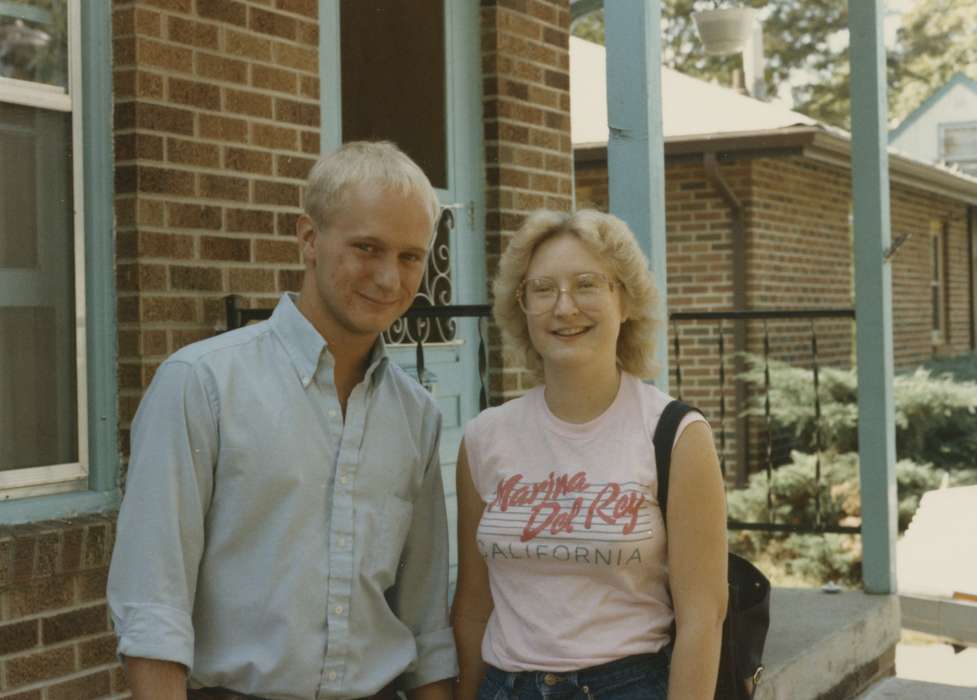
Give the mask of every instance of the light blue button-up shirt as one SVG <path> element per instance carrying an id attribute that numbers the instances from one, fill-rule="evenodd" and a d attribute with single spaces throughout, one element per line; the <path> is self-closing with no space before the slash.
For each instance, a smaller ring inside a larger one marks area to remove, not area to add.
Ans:
<path id="1" fill-rule="evenodd" d="M 108 600 L 123 655 L 176 661 L 189 667 L 191 686 L 219 686 L 276 700 L 343 700 L 371 695 L 400 674 L 404 690 L 456 675 L 454 643 L 447 619 L 448 539 L 438 448 L 440 416 L 430 395 L 386 357 L 379 339 L 365 377 L 351 392 L 344 421 L 333 377 L 333 358 L 323 339 L 285 294 L 269 320 L 182 348 L 159 368 L 134 420 L 126 495 L 121 508 L 108 585 Z"/>

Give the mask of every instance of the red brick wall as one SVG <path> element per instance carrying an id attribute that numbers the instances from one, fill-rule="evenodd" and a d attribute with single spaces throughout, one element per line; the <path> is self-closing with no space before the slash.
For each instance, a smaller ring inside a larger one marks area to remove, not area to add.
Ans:
<path id="1" fill-rule="evenodd" d="M 909 232 L 913 236 L 899 248 L 892 260 L 894 333 L 894 352 L 896 367 L 908 367 L 918 364 L 935 355 L 953 356 L 970 351 L 970 319 L 966 206 L 943 197 L 896 184 L 891 189 L 892 218 L 891 227 L 893 238 Z M 946 293 L 949 322 L 942 343 L 934 344 L 932 339 L 930 231 L 934 228 L 941 231 L 946 225 L 948 248 L 944 257 L 946 265 Z"/>
<path id="2" fill-rule="evenodd" d="M 61 522 L 0 529 L 0 698 L 23 700 L 78 700 L 107 697 L 125 691 L 124 679 L 115 657 L 116 636 L 112 633 L 104 595 L 107 567 L 114 539 L 113 524 L 100 517 L 89 517 L 70 523 Z"/>
<path id="3" fill-rule="evenodd" d="M 719 170 L 746 210 L 747 304 L 748 308 L 850 308 L 853 304 L 853 265 L 850 225 L 850 176 L 847 170 L 798 157 L 769 157 L 722 164 Z M 965 205 L 896 183 L 891 189 L 892 237 L 911 230 L 915 234 L 893 259 L 893 327 L 896 367 L 903 368 L 919 364 L 935 354 L 955 355 L 970 350 L 970 309 Z M 732 309 L 732 222 L 729 209 L 709 183 L 701 163 L 675 159 L 666 163 L 666 209 L 669 312 Z M 681 323 L 680 354 L 683 397 L 701 407 L 716 422 L 719 416 L 718 339 L 716 323 Z M 931 222 L 948 225 L 947 278 L 949 333 L 947 343 L 935 348 L 931 343 L 929 236 Z M 772 357 L 806 368 L 811 364 L 810 323 L 806 321 L 768 322 Z M 852 322 L 821 320 L 816 322 L 819 365 L 849 367 L 854 356 Z M 607 207 L 607 176 L 605 163 L 578 161 L 575 173 L 577 205 Z M 754 354 L 762 352 L 763 325 L 754 321 L 747 325 L 747 349 Z M 727 431 L 733 431 L 732 383 L 726 389 Z M 669 328 L 673 392 L 677 390 L 674 356 L 674 328 Z M 725 325 L 725 351 L 733 350 L 732 324 Z M 754 425 L 752 433 L 753 462 L 757 463 L 758 434 Z M 736 441 L 727 433 L 727 456 L 731 459 Z M 732 362 L 726 362 L 727 382 L 731 382 Z"/>
<path id="4" fill-rule="evenodd" d="M 853 304 L 852 246 L 849 219 L 850 185 L 847 171 L 799 157 L 759 159 L 752 161 L 753 184 L 751 196 L 751 245 L 748 255 L 750 305 L 755 308 L 851 308 Z M 802 366 L 810 366 L 810 321 L 769 322 L 772 356 Z M 853 327 L 850 321 L 818 320 L 816 324 L 819 363 L 838 367 L 851 366 Z M 758 352 L 761 329 L 754 323 L 751 334 L 751 351 Z"/>
<path id="5" fill-rule="evenodd" d="M 161 360 L 185 344 L 211 335 L 224 324 L 223 297 L 234 292 L 260 305 L 272 305 L 280 292 L 299 286 L 299 256 L 293 233 L 303 182 L 319 150 L 318 55 L 317 3 L 313 0 L 277 0 L 273 2 L 158 0 L 151 2 L 116 2 L 113 20 L 115 120 L 120 409 L 122 444 L 127 445 L 127 428 L 144 389 Z"/>
<path id="6" fill-rule="evenodd" d="M 569 3 L 564 0 L 483 0 L 481 14 L 484 134 L 486 169 L 486 238 L 488 279 L 492 280 L 498 259 L 508 237 L 521 223 L 526 214 L 538 208 L 568 210 L 572 204 L 572 158 L 569 117 Z M 495 402 L 518 395 L 531 386 L 530 378 L 518 367 L 504 366 L 499 333 L 493 328 L 490 338 L 491 390 Z"/>
<path id="7" fill-rule="evenodd" d="M 733 309 L 733 246 L 732 215 L 729 207 L 708 180 L 701 161 L 667 163 L 665 186 L 668 282 L 668 312 L 716 311 Z M 735 447 L 734 427 L 735 403 L 732 356 L 734 351 L 733 326 L 727 322 L 722 325 L 727 384 L 723 388 L 718 381 L 720 326 L 711 321 L 684 321 L 677 325 L 668 325 L 670 362 L 670 391 L 704 411 L 716 427 L 718 440 L 725 431 L 727 459 L 733 459 Z M 608 203 L 606 166 L 603 161 L 576 164 L 577 204 L 606 210 Z M 749 161 L 720 165 L 721 175 L 744 206 L 748 218 L 751 175 Z M 679 363 L 675 362 L 675 331 L 679 334 Z M 726 421 L 720 422 L 723 395 L 725 399 Z M 680 364 L 681 378 L 676 372 Z"/>
<path id="8" fill-rule="evenodd" d="M 798 157 L 754 159 L 745 172 L 730 165 L 722 166 L 723 175 L 747 207 L 748 301 L 752 307 L 850 307 L 853 303 L 849 172 Z M 955 355 L 970 351 L 971 310 L 969 300 L 967 205 L 898 183 L 891 187 L 891 228 L 893 239 L 908 231 L 914 235 L 898 251 L 892 261 L 895 363 L 898 368 L 912 367 L 935 355 Z M 666 186 L 670 311 L 717 308 L 732 300 L 716 297 L 726 287 L 695 253 L 703 251 L 702 236 L 708 240 L 710 218 L 720 237 L 731 224 L 716 206 L 724 206 L 710 191 L 700 165 L 672 163 L 667 165 Z M 931 340 L 930 283 L 930 229 L 947 225 L 947 271 L 948 335 L 944 344 L 934 346 Z M 819 353 L 834 366 L 847 366 L 852 357 L 852 336 L 845 323 L 818 322 Z M 600 163 L 578 164 L 576 171 L 577 202 L 607 207 L 606 168 Z M 780 351 L 781 356 L 802 359 L 809 351 L 804 332 L 796 331 Z M 700 247 L 683 248 L 690 232 L 699 230 Z M 693 289 L 694 299 L 684 293 Z"/>

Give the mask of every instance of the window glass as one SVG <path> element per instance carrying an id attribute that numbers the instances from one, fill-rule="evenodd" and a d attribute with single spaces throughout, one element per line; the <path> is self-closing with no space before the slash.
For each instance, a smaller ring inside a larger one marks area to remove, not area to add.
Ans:
<path id="1" fill-rule="evenodd" d="M 73 211 L 70 113 L 0 103 L 0 207 L 0 470 L 78 462 L 78 416 Z"/>
<path id="2" fill-rule="evenodd" d="M 446 110 L 444 20 L 443 0 L 343 0 L 340 7 L 342 109 L 342 136 L 344 141 L 383 139 L 393 141 L 422 167 L 435 187 L 446 189 L 448 180 Z"/>
<path id="3" fill-rule="evenodd" d="M 20 80 L 61 87 L 67 87 L 68 46 L 67 34 L 66 0 L 0 0 L 0 76 Z"/>
<path id="4" fill-rule="evenodd" d="M 944 138 L 943 151 L 945 159 L 964 158 L 977 158 L 977 123 L 965 126 L 945 127 L 943 133 Z"/>

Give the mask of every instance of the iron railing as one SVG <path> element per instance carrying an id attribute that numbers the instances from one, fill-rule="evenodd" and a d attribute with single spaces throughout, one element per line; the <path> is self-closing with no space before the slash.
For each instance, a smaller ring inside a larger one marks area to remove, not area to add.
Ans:
<path id="1" fill-rule="evenodd" d="M 719 399 L 719 448 L 722 471 L 726 475 L 727 432 L 727 394 L 729 382 L 726 368 L 729 355 L 722 323 L 728 321 L 738 325 L 735 332 L 742 334 L 742 328 L 746 321 L 761 321 L 763 325 L 762 354 L 764 384 L 763 392 L 764 461 L 763 468 L 766 474 L 766 501 L 770 519 L 765 522 L 749 522 L 730 519 L 727 526 L 731 530 L 746 530 L 806 534 L 822 534 L 826 533 L 859 534 L 862 528 L 824 522 L 821 499 L 822 466 L 821 405 L 819 386 L 819 357 L 816 321 L 827 319 L 855 319 L 855 310 L 850 308 L 831 308 L 827 309 L 798 309 L 746 310 L 715 312 L 676 312 L 668 315 L 672 330 L 673 355 L 671 359 L 674 370 L 676 396 L 681 399 L 683 394 L 682 337 L 679 326 L 682 322 L 716 322 L 720 327 L 717 336 Z M 809 359 L 813 381 L 813 401 L 815 452 L 815 470 L 813 475 L 815 499 L 815 522 L 789 523 L 773 522 L 773 441 L 770 364 L 770 330 L 767 322 L 775 320 L 809 320 Z M 748 439 L 748 431 L 737 427 L 739 455 L 747 454 L 742 441 Z M 738 375 L 742 370 L 741 356 L 745 348 L 735 348 Z M 736 396 L 742 401 L 745 386 L 737 376 L 733 382 L 740 382 Z M 745 407 L 739 404 L 738 408 L 741 413 Z M 744 336 L 739 334 L 741 344 Z"/>

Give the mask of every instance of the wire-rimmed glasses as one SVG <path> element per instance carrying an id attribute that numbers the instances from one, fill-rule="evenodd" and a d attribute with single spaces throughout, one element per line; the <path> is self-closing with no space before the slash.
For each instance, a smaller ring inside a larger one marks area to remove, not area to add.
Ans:
<path id="1" fill-rule="evenodd" d="M 615 283 L 602 273 L 586 272 L 572 276 L 567 287 L 561 287 L 557 281 L 549 277 L 525 278 L 516 293 L 518 304 L 527 315 L 540 315 L 551 311 L 555 308 L 562 293 L 567 293 L 580 311 L 587 312 L 599 311 L 604 307 L 615 287 Z"/>

